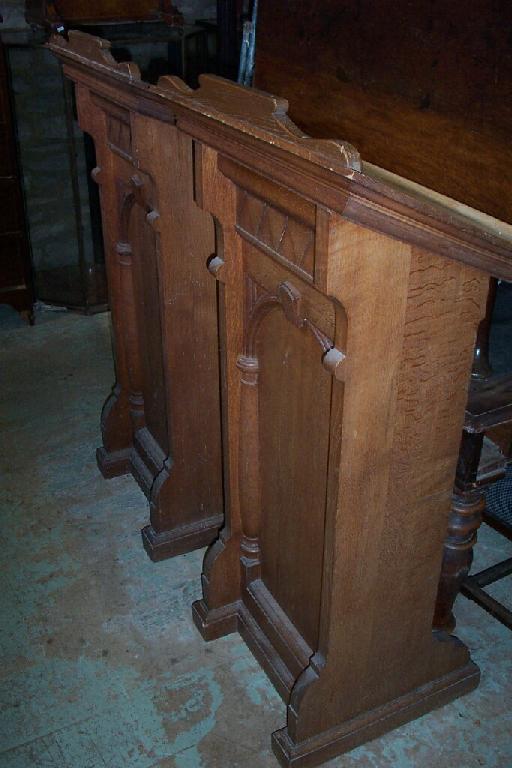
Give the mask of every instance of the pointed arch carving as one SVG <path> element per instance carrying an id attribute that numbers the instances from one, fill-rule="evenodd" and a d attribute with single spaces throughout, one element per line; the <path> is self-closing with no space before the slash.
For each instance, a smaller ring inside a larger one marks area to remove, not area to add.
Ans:
<path id="1" fill-rule="evenodd" d="M 246 283 L 246 325 L 244 337 L 244 350 L 241 356 L 244 360 L 256 359 L 256 340 L 259 328 L 265 317 L 273 310 L 280 309 L 288 321 L 298 329 L 303 329 L 311 333 L 321 349 L 321 361 L 325 368 L 337 379 L 341 379 L 343 363 L 346 357 L 345 353 L 336 347 L 334 340 L 325 334 L 308 316 L 301 292 L 291 280 L 284 280 L 277 285 L 274 292 L 269 292 L 262 288 L 251 276 L 247 274 Z"/>

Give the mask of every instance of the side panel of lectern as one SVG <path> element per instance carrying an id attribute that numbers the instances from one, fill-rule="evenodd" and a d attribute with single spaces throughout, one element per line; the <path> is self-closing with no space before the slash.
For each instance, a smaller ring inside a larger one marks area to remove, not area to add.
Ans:
<path id="1" fill-rule="evenodd" d="M 246 173 L 237 166 L 225 164 L 225 169 L 236 185 L 238 201 L 236 227 L 243 266 L 243 341 L 238 358 L 241 386 L 240 418 L 244 429 L 239 454 L 242 537 L 241 553 L 242 583 L 242 633 L 257 655 L 264 646 L 270 666 L 268 671 L 281 693 L 286 699 L 296 677 L 302 672 L 319 643 L 326 528 L 332 456 L 340 440 L 339 429 L 334 437 L 332 431 L 333 375 L 323 366 L 324 355 L 334 347 L 337 312 L 333 301 L 314 287 L 316 250 L 315 227 L 317 212 L 309 202 L 276 184 Z M 345 317 L 340 306 L 338 315 Z"/>

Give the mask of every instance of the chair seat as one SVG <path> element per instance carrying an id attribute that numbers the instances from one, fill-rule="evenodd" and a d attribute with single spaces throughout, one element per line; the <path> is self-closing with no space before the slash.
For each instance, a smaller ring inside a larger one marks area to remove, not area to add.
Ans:
<path id="1" fill-rule="evenodd" d="M 484 516 L 485 521 L 495 529 L 511 540 L 512 540 L 512 465 L 510 465 L 506 473 L 506 477 L 497 485 L 493 485 L 486 489 L 486 508 Z"/>
<path id="2" fill-rule="evenodd" d="M 485 380 L 472 382 L 469 394 L 465 417 L 465 431 L 472 433 L 481 433 L 493 427 L 512 421 L 512 373 L 492 376 Z"/>
<path id="3" fill-rule="evenodd" d="M 492 484 L 505 477 L 507 465 L 507 459 L 497 445 L 489 438 L 485 435 L 483 443 L 476 480 L 476 485 L 480 487 Z"/>

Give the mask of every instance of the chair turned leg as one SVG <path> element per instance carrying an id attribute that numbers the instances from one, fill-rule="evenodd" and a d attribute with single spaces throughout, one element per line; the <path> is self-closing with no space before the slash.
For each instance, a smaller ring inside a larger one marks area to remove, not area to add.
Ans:
<path id="1" fill-rule="evenodd" d="M 433 623 L 433 629 L 453 632 L 456 623 L 453 613 L 453 606 L 462 584 L 469 572 L 473 558 L 473 548 L 477 538 L 477 532 L 482 520 L 482 515 L 485 508 L 485 499 L 481 490 L 474 490 L 463 495 L 454 492 L 446 542 L 445 540 L 441 574 Z"/>

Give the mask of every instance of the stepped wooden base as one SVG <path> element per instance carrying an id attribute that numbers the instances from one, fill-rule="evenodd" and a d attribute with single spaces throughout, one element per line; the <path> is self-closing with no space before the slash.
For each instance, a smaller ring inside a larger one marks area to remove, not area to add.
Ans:
<path id="1" fill-rule="evenodd" d="M 451 701 L 473 690 L 478 686 L 480 675 L 479 669 L 472 661 L 457 670 L 371 711 L 362 714 L 339 726 L 298 744 L 291 740 L 286 727 L 277 731 L 272 734 L 272 746 L 274 752 L 281 766 L 299 768 L 311 768 L 348 751 Z"/>
<path id="2" fill-rule="evenodd" d="M 141 530 L 143 544 L 145 549 L 152 561 L 156 562 L 164 559 L 209 546 L 216 537 L 223 522 L 223 516 L 219 515 L 189 525 L 185 525 L 158 533 L 151 524 L 146 526 Z"/>
<path id="3" fill-rule="evenodd" d="M 203 639 L 209 642 L 238 631 L 238 615 L 239 603 L 228 605 L 216 610 L 208 610 L 204 600 L 198 600 L 193 603 L 192 608 L 192 617 L 195 624 Z"/>
<path id="4" fill-rule="evenodd" d="M 103 476 L 108 479 L 114 477 L 131 473 L 147 497 L 149 495 L 155 478 L 161 473 L 166 457 L 147 429 L 143 428 L 135 433 L 133 445 L 122 450 L 110 452 L 103 446 L 97 448 L 96 453 L 97 464 Z"/>
<path id="5" fill-rule="evenodd" d="M 151 494 L 154 493 L 153 488 L 156 478 L 160 475 L 159 492 L 164 484 L 169 478 L 169 472 L 166 461 L 167 456 L 147 428 L 137 429 L 134 435 L 133 446 L 131 453 L 131 472 L 134 478 L 143 492 L 149 499 Z"/>
<path id="6" fill-rule="evenodd" d="M 105 479 L 121 475 L 131 474 L 143 492 L 150 501 L 151 508 L 159 512 L 160 500 L 166 498 L 163 503 L 166 508 L 174 509 L 166 496 L 168 484 L 172 484 L 172 470 L 166 456 L 146 428 L 138 430 L 135 434 L 132 448 L 110 454 L 103 446 L 98 448 L 96 454 L 99 468 Z M 223 514 L 219 514 L 206 518 L 199 518 L 191 523 L 181 523 L 177 520 L 175 526 L 166 518 L 167 530 L 157 531 L 151 523 L 141 530 L 143 546 L 151 559 L 155 562 L 201 548 L 209 546 L 216 538 L 224 521 Z"/>
<path id="7" fill-rule="evenodd" d="M 254 656 L 260 664 L 284 701 L 287 702 L 295 680 L 286 665 L 276 652 L 266 636 L 252 617 L 244 604 L 240 601 L 216 610 L 208 610 L 204 601 L 200 600 L 195 602 L 192 607 L 192 614 L 194 622 L 204 640 L 211 641 L 235 632 L 239 633 Z"/>
<path id="8" fill-rule="evenodd" d="M 103 477 L 107 479 L 131 473 L 130 459 L 131 453 L 131 449 L 129 448 L 114 452 L 108 452 L 103 445 L 96 450 L 96 458 L 98 467 Z"/>
<path id="9" fill-rule="evenodd" d="M 298 744 L 293 742 L 286 727 L 272 733 L 272 745 L 274 753 L 282 766 L 297 766 L 311 768 L 382 735 L 395 728 L 474 690 L 479 685 L 480 669 L 470 660 L 461 667 L 375 709 L 366 712 L 329 730 Z M 194 622 L 204 640 L 210 641 L 238 631 L 247 645 L 264 670 L 284 701 L 288 703 L 296 679 L 242 601 L 237 602 L 209 611 L 203 599 L 193 603 L 192 612 Z"/>

